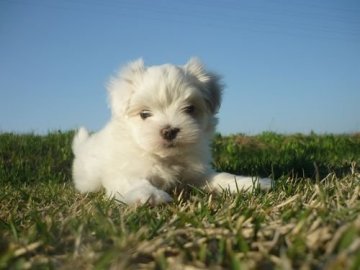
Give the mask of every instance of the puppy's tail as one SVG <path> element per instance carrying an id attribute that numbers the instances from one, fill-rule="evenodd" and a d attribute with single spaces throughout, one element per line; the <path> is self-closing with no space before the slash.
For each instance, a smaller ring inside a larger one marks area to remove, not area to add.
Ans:
<path id="1" fill-rule="evenodd" d="M 72 145 L 72 149 L 74 154 L 77 155 L 77 154 L 79 151 L 79 150 L 85 141 L 89 138 L 89 134 L 87 130 L 83 127 L 81 127 L 76 133 L 73 140 Z"/>

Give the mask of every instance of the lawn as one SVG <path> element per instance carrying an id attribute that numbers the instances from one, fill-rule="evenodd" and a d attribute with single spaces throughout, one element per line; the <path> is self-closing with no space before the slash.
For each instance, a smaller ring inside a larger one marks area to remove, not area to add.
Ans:
<path id="1" fill-rule="evenodd" d="M 103 193 L 83 195 L 76 192 L 71 183 L 71 144 L 72 132 L 55 132 L 44 136 L 12 134 L 8 133 L 0 134 L 0 268 L 13 269 L 225 269 L 360 269 L 360 174 L 357 166 L 360 162 L 360 135 L 293 135 L 289 136 L 267 133 L 256 136 L 216 136 L 213 146 L 215 168 L 236 173 L 271 176 L 275 178 L 273 189 L 269 192 L 254 190 L 249 193 L 242 192 L 232 195 L 226 192 L 219 194 L 209 194 L 193 188 L 186 192 L 174 190 L 173 195 L 175 199 L 171 204 L 154 207 L 144 206 L 130 207 L 106 198 Z"/>

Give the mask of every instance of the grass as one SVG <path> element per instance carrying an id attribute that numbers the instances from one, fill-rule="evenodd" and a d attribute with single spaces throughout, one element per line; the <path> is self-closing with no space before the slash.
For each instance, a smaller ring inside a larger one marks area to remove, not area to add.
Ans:
<path id="1" fill-rule="evenodd" d="M 155 207 L 128 207 L 106 199 L 103 193 L 84 195 L 77 193 L 72 187 L 70 174 L 71 156 L 70 146 L 72 133 L 53 133 L 46 136 L 0 134 L 0 268 L 9 269 L 214 269 L 360 269 L 360 177 L 354 160 L 339 157 L 339 167 L 345 167 L 341 172 L 329 170 L 327 176 L 309 177 L 285 171 L 278 179 L 272 191 L 266 193 L 255 189 L 252 193 L 224 194 L 209 194 L 195 188 L 186 193 L 179 190 L 173 191 L 175 200 L 172 204 Z M 240 136 L 252 141 L 252 148 L 259 144 L 257 138 Z M 235 147 L 248 147 L 247 141 Z M 254 160 L 252 171 L 259 165 Z M 353 140 L 353 135 L 345 140 Z"/>
<path id="2" fill-rule="evenodd" d="M 265 132 L 259 135 L 255 136 L 236 135 L 224 137 L 218 134 L 213 143 L 214 162 L 214 166 L 223 170 L 235 173 L 241 172 L 245 174 L 258 174 L 266 176 L 271 174 L 275 179 L 285 175 L 295 177 L 300 176 L 304 178 L 308 177 L 318 179 L 323 178 L 330 172 L 334 172 L 338 175 L 342 175 L 347 173 L 352 163 L 360 164 L 360 134 L 344 135 L 335 135 L 331 134 L 319 135 L 312 133 L 308 135 L 299 134 L 291 135 L 283 135 L 270 132 Z"/>

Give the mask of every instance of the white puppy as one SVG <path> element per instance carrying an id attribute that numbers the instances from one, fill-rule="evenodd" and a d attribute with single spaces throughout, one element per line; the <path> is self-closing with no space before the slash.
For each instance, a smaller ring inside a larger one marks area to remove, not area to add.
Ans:
<path id="1" fill-rule="evenodd" d="M 202 64 L 196 59 L 192 59 L 184 66 L 168 65 L 145 67 L 142 60 L 133 61 L 115 77 L 111 79 L 108 87 L 112 116 L 110 122 L 100 131 L 91 135 L 82 127 L 74 137 L 73 146 L 75 157 L 73 165 L 73 177 L 76 188 L 81 192 L 92 192 L 104 187 L 108 196 L 113 197 L 128 204 L 149 202 L 155 204 L 172 201 L 171 196 L 166 192 L 177 186 L 184 187 L 188 184 L 220 191 L 226 189 L 235 192 L 242 189 L 252 189 L 256 184 L 265 189 L 271 188 L 271 180 L 237 176 L 226 173 L 215 173 L 210 166 L 211 156 L 209 147 L 217 122 L 216 114 L 220 106 L 222 87 L 218 76 L 205 70 Z"/>

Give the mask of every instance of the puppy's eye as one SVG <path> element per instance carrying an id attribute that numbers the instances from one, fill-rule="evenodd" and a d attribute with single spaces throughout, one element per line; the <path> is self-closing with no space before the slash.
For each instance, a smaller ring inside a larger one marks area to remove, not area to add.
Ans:
<path id="1" fill-rule="evenodd" d="M 148 110 L 145 110 L 141 111 L 139 115 L 140 115 L 140 117 L 144 120 L 147 118 L 152 116 L 151 112 Z"/>
<path id="2" fill-rule="evenodd" d="M 184 112 L 188 114 L 193 114 L 195 111 L 195 106 L 191 105 L 188 106 L 184 108 Z"/>

